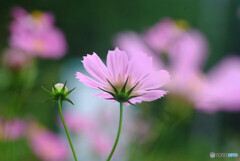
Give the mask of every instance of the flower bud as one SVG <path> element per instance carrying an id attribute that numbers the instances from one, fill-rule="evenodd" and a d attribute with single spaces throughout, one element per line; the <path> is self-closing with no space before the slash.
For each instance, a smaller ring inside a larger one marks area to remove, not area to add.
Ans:
<path id="1" fill-rule="evenodd" d="M 76 88 L 74 88 L 69 91 L 68 92 L 68 88 L 66 86 L 66 81 L 65 84 L 59 83 L 58 83 L 54 85 L 53 84 L 52 91 L 48 90 L 42 86 L 42 89 L 49 93 L 52 96 L 44 101 L 44 102 L 47 101 L 51 100 L 58 101 L 60 98 L 63 101 L 67 101 L 71 103 L 72 104 L 74 103 L 68 98 L 66 97 Z"/>
<path id="2" fill-rule="evenodd" d="M 64 88 L 63 95 L 64 94 L 68 92 L 68 89 L 65 85 L 65 89 L 64 86 L 64 84 L 60 83 L 55 84 L 54 86 L 56 89 L 58 93 L 62 93 L 62 90 Z M 54 92 L 55 92 L 53 87 L 52 90 Z"/>

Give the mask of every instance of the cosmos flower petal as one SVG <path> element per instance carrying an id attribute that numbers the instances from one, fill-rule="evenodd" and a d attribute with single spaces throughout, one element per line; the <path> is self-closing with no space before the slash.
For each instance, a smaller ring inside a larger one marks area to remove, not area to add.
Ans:
<path id="1" fill-rule="evenodd" d="M 194 71 L 200 70 L 202 67 L 206 59 L 208 51 L 207 41 L 205 37 L 199 32 L 194 30 L 189 30 L 191 31 L 186 32 L 179 37 L 172 47 L 169 54 L 169 58 L 171 63 L 172 69 L 173 67 L 174 72 L 183 73 L 188 73 Z"/>
<path id="2" fill-rule="evenodd" d="M 146 53 L 153 58 L 153 64 L 156 69 L 162 69 L 162 68 L 164 64 L 157 54 L 149 47 L 143 39 L 142 36 L 130 31 L 127 32 L 118 34 L 115 39 L 114 44 L 124 51 L 130 56 L 135 55 L 133 56 L 138 56 L 140 51 L 144 53 Z"/>
<path id="3" fill-rule="evenodd" d="M 132 78 L 134 83 L 139 82 L 141 80 L 154 70 L 153 65 L 152 57 L 147 56 L 146 54 L 139 51 L 135 51 L 138 52 L 138 55 L 132 57 L 130 61 L 129 62 L 129 69 L 128 73 L 131 74 Z"/>
<path id="4" fill-rule="evenodd" d="M 167 94 L 167 91 L 161 90 L 152 90 L 150 91 L 146 91 L 142 92 L 143 94 L 143 95 L 138 97 L 138 99 L 142 99 L 140 100 L 144 101 L 148 102 L 153 101 L 162 97 L 166 94 Z"/>
<path id="5" fill-rule="evenodd" d="M 99 90 L 99 86 L 101 89 L 103 86 L 104 85 L 87 76 L 79 72 L 76 73 L 76 78 L 80 80 L 79 81 L 85 84 L 86 86 Z"/>
<path id="6" fill-rule="evenodd" d="M 102 61 L 96 53 L 91 54 L 93 55 L 89 55 L 85 56 L 82 62 L 84 66 L 84 67 L 90 75 L 99 81 L 103 83 L 107 83 L 107 79 L 109 75 L 109 73 L 106 67 Z"/>
<path id="7" fill-rule="evenodd" d="M 223 60 L 211 70 L 208 74 L 206 86 L 201 94 L 198 99 L 197 107 L 198 109 L 202 109 L 206 111 L 215 111 L 219 110 L 228 111 L 239 111 L 240 109 L 239 105 L 240 103 L 240 88 L 239 84 L 240 80 L 240 57 L 234 56 L 236 57 L 230 57 L 226 58 Z"/>
<path id="8" fill-rule="evenodd" d="M 104 93 L 100 93 L 95 95 L 94 96 L 102 98 L 107 99 L 111 102 L 115 102 L 115 100 L 110 99 L 113 98 L 109 93 L 103 92 Z"/>
<path id="9" fill-rule="evenodd" d="M 143 81 L 144 83 L 142 84 L 141 89 L 146 89 L 144 90 L 150 89 L 154 89 L 162 87 L 164 85 L 169 82 L 170 78 L 170 77 L 169 73 L 165 70 L 159 70 L 161 71 L 156 71 L 149 74 Z"/>
<path id="10" fill-rule="evenodd" d="M 109 51 L 107 57 L 107 66 L 111 74 L 111 75 L 116 79 L 112 81 L 117 81 L 119 78 L 119 76 L 121 80 L 124 80 L 125 76 L 126 72 L 127 74 L 128 64 L 128 59 L 127 55 L 125 51 L 121 51 L 117 48 L 113 51 Z"/>

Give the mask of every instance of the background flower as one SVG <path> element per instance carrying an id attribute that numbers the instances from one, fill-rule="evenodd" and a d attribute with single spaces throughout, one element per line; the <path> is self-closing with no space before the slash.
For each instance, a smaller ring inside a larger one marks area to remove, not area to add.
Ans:
<path id="1" fill-rule="evenodd" d="M 67 47 L 65 38 L 63 34 L 59 29 L 54 26 L 54 20 L 55 22 L 54 16 L 50 13 L 44 13 L 40 11 L 35 11 L 30 14 L 20 7 L 17 7 L 12 10 L 12 14 L 14 19 L 10 26 L 11 35 L 10 38 L 10 46 L 14 48 L 19 48 L 38 57 L 55 59 L 60 58 L 66 54 Z"/>

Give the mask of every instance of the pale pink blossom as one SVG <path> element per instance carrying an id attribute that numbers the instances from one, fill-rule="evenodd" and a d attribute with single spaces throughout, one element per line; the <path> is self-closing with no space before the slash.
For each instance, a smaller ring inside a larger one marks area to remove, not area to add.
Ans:
<path id="1" fill-rule="evenodd" d="M 228 111 L 239 111 L 240 109 L 240 57 L 234 56 L 223 59 L 220 63 L 219 63 L 212 69 L 207 74 L 207 81 L 198 99 L 196 100 L 198 109 L 203 110 L 209 112 L 214 112 L 219 110 Z"/>
<path id="2" fill-rule="evenodd" d="M 79 113 L 65 112 L 64 115 L 65 121 L 69 131 L 80 134 L 84 134 L 88 135 L 92 130 L 96 128 L 96 124 L 95 121 L 88 116 L 88 117 L 83 115 Z M 63 127 L 62 123 L 59 117 L 59 124 L 63 129 Z"/>
<path id="3" fill-rule="evenodd" d="M 56 59 L 61 57 L 66 54 L 67 46 L 65 38 L 63 33 L 59 29 L 54 26 L 54 22 L 55 20 L 52 14 L 47 12 L 45 13 L 38 11 L 36 11 L 31 14 L 28 13 L 23 9 L 19 7 L 15 7 L 12 11 L 12 13 L 14 20 L 10 26 L 11 35 L 10 36 L 10 46 L 14 48 L 19 48 L 38 57 Z"/>
<path id="4" fill-rule="evenodd" d="M 102 156 L 107 157 L 107 156 L 111 150 L 112 146 L 112 141 L 111 137 L 108 136 L 100 132 L 96 132 L 98 133 L 92 133 L 92 135 L 88 136 L 91 142 L 91 147 L 95 153 L 96 152 L 98 155 Z"/>
<path id="5" fill-rule="evenodd" d="M 123 52 L 117 48 L 113 51 L 109 51 L 107 57 L 107 67 L 101 60 L 96 53 L 89 55 L 85 56 L 82 62 L 84 67 L 87 71 L 93 78 L 91 78 L 79 72 L 76 73 L 76 78 L 83 83 L 88 86 L 97 90 L 101 90 L 105 92 L 95 95 L 101 97 L 107 99 L 111 101 L 116 101 L 134 104 L 139 103 L 143 101 L 152 101 L 157 99 L 161 97 L 168 92 L 159 89 L 163 86 L 168 82 L 170 77 L 167 71 L 161 70 L 155 71 L 153 67 L 152 58 L 141 52 L 136 50 L 136 52 L 140 53 L 136 56 L 133 55 L 129 57 L 124 50 Z M 122 90 L 124 87 L 124 91 Z"/>
<path id="6" fill-rule="evenodd" d="M 0 132 L 3 133 L 0 135 L 2 135 L 4 139 L 11 140 L 16 140 L 22 137 L 26 134 L 27 126 L 27 125 L 23 120 L 16 118 L 12 120 L 8 120 L 3 123 L 2 123 Z"/>
<path id="7" fill-rule="evenodd" d="M 21 69 L 30 65 L 32 61 L 32 57 L 31 55 L 27 53 L 22 50 L 18 49 L 11 48 L 6 50 L 3 53 L 3 64 L 7 67 L 11 69 Z"/>
<path id="8" fill-rule="evenodd" d="M 215 67 L 208 73 L 203 73 L 203 66 L 208 54 L 208 44 L 206 39 L 199 31 L 191 29 L 178 31 L 177 26 L 172 20 L 164 20 L 142 35 L 136 35 L 133 37 L 132 33 L 120 34 L 116 37 L 115 45 L 119 45 L 121 49 L 129 51 L 128 54 L 135 55 L 134 50 L 142 50 L 147 51 L 154 56 L 159 55 L 159 52 L 166 52 L 167 60 L 164 65 L 164 61 L 159 57 L 161 64 L 170 72 L 172 77 L 171 82 L 167 85 L 167 89 L 172 93 L 181 95 L 188 99 L 199 110 L 207 112 L 215 112 L 220 110 L 225 111 L 239 111 L 240 107 L 239 96 L 240 96 L 239 83 L 240 64 L 239 57 L 225 58 Z"/>
<path id="9" fill-rule="evenodd" d="M 40 127 L 35 127 L 30 130 L 29 137 L 30 144 L 32 148 L 32 149 L 36 155 L 37 156 L 44 161 L 65 161 L 67 158 L 69 153 L 68 149 L 69 145 L 61 138 L 57 135 L 52 132 L 48 131 L 49 130 L 38 128 Z"/>
<path id="10" fill-rule="evenodd" d="M 150 47 L 156 51 L 165 53 L 168 52 L 171 47 L 171 46 L 179 35 L 181 34 L 182 30 L 178 27 L 174 21 L 168 18 L 164 18 L 158 23 L 154 26 L 149 29 L 145 34 L 144 32 L 144 39 Z"/>
<path id="11" fill-rule="evenodd" d="M 168 55 L 168 62 L 167 66 L 172 75 L 172 80 L 168 87 L 171 92 L 186 95 L 192 102 L 193 97 L 199 92 L 204 85 L 205 77 L 204 73 L 202 72 L 202 68 L 208 52 L 207 42 L 204 36 L 195 30 L 190 30 L 182 34 L 175 42 L 175 44 L 173 44 L 169 54 Z"/>
<path id="12" fill-rule="evenodd" d="M 198 31 L 196 30 L 190 30 L 183 33 L 182 33 L 171 47 L 168 54 L 169 58 L 169 68 L 171 68 L 175 70 L 173 71 L 189 72 L 198 70 L 203 68 L 204 63 L 206 59 L 208 51 L 208 46 L 206 38 Z"/>
<path id="13" fill-rule="evenodd" d="M 120 50 L 122 50 L 126 51 L 129 56 L 134 55 L 137 57 L 139 53 L 135 51 L 140 51 L 144 53 L 145 53 L 149 54 L 147 55 L 153 58 L 153 64 L 156 69 L 162 69 L 164 66 L 163 60 L 159 59 L 159 54 L 158 54 L 152 49 L 150 47 L 147 43 L 148 42 L 144 41 L 143 36 L 139 35 L 136 33 L 128 31 L 128 32 L 121 33 L 117 35 L 114 41 L 114 45 L 119 47 Z"/>

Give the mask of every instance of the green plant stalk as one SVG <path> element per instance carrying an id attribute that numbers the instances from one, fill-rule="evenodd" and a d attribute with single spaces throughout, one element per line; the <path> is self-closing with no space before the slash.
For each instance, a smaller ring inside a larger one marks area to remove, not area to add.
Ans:
<path id="1" fill-rule="evenodd" d="M 122 120 L 123 108 L 123 104 L 124 103 L 120 102 L 120 111 L 119 124 L 117 136 L 113 147 L 110 154 L 109 155 L 107 159 L 107 161 L 110 161 L 113 154 L 115 150 L 118 143 L 121 131 L 122 124 Z"/>
<path id="2" fill-rule="evenodd" d="M 65 122 L 64 119 L 62 111 L 62 100 L 60 96 L 58 99 L 58 104 L 61 118 L 65 131 L 68 138 L 69 143 L 74 157 L 75 161 L 77 161 L 77 157 L 72 143 L 68 130 Z"/>

